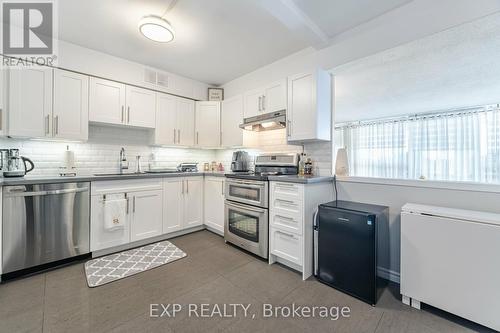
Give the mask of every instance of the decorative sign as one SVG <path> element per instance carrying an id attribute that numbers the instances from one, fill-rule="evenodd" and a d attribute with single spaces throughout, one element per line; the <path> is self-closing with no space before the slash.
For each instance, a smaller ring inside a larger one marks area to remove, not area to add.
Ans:
<path id="1" fill-rule="evenodd" d="M 223 88 L 208 88 L 208 100 L 211 101 L 222 101 L 224 96 L 224 92 Z"/>

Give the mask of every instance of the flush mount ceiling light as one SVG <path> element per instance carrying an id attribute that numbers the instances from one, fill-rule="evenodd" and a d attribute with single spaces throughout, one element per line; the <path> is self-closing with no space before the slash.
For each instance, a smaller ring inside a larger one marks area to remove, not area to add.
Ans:
<path id="1" fill-rule="evenodd" d="M 165 43 L 169 42 L 173 40 L 175 36 L 174 30 L 168 21 L 158 16 L 150 15 L 142 18 L 139 22 L 139 32 L 147 38 L 154 41 L 158 42 Z"/>

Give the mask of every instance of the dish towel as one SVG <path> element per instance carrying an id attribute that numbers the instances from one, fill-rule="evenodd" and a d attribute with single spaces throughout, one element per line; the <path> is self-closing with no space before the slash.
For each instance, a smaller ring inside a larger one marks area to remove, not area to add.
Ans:
<path id="1" fill-rule="evenodd" d="M 108 198 L 104 202 L 104 229 L 108 231 L 125 228 L 126 220 L 127 212 L 126 214 L 127 204 L 127 200 L 121 195 L 113 196 L 108 194 Z"/>

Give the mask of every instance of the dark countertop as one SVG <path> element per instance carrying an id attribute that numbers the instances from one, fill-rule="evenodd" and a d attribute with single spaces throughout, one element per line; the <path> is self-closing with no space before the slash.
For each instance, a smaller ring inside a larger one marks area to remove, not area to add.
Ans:
<path id="1" fill-rule="evenodd" d="M 123 180 L 144 179 L 159 178 L 182 177 L 207 176 L 222 177 L 226 176 L 224 172 L 180 172 L 176 173 L 149 173 L 116 175 L 97 176 L 93 175 L 79 175 L 72 177 L 62 177 L 57 175 L 53 176 L 29 176 L 14 178 L 0 178 L 0 186 L 19 185 L 36 184 L 57 183 L 80 182 L 106 181 L 115 180 Z"/>
<path id="2" fill-rule="evenodd" d="M 304 184 L 309 184 L 327 182 L 333 182 L 334 177 L 332 176 L 309 176 L 289 175 L 284 175 L 280 176 L 270 176 L 268 177 L 270 181 L 275 181 L 286 182 Z"/>

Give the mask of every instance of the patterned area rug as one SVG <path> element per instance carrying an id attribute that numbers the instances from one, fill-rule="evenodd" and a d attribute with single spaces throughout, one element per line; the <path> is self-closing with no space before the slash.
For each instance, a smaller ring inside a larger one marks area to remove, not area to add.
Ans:
<path id="1" fill-rule="evenodd" d="M 142 247 L 125 251 L 91 260 L 85 263 L 85 270 L 87 281 L 89 287 L 96 287 L 163 265 L 180 259 L 187 256 L 184 252 L 168 241 L 163 241 Z"/>

